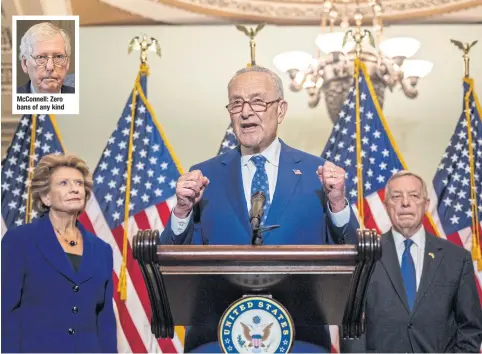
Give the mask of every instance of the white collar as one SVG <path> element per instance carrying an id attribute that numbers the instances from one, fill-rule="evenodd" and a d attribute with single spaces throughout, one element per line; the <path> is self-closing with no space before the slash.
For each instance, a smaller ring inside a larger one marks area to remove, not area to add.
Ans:
<path id="1" fill-rule="evenodd" d="M 422 226 L 415 232 L 416 233 L 409 238 L 419 247 L 424 247 L 425 243 L 425 230 L 423 226 Z M 398 247 L 404 247 L 403 242 L 407 239 L 403 235 L 392 228 L 392 232 L 394 239 L 395 245 Z"/>
<path id="2" fill-rule="evenodd" d="M 268 162 L 277 167 L 279 166 L 279 160 L 280 156 L 281 144 L 279 138 L 275 138 L 275 139 L 264 151 L 259 154 L 255 154 L 245 155 L 242 156 L 241 159 L 242 166 L 246 165 L 251 158 L 252 157 L 256 155 L 260 155 L 264 156 L 267 160 Z"/>

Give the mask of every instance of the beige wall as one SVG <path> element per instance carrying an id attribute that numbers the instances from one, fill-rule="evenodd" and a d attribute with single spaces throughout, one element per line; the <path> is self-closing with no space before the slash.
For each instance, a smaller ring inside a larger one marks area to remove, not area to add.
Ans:
<path id="1" fill-rule="evenodd" d="M 114 128 L 134 82 L 139 64 L 138 52 L 127 56 L 127 45 L 134 36 L 145 33 L 161 41 L 162 58 L 149 54 L 151 69 L 148 87 L 148 97 L 184 169 L 188 169 L 192 164 L 212 157 L 217 151 L 230 120 L 224 107 L 227 102 L 226 84 L 233 73 L 249 61 L 249 46 L 247 38 L 232 26 L 155 26 L 150 27 L 125 27 L 81 28 L 80 33 L 80 108 L 80 116 L 57 116 L 58 123 L 67 149 L 82 156 L 94 168 L 110 134 Z M 420 39 L 422 46 L 416 58 L 431 60 L 435 64 L 432 73 L 419 84 L 420 93 L 418 99 L 410 100 L 397 88 L 393 93 L 386 92 L 385 113 L 389 125 L 409 168 L 420 173 L 426 180 L 431 180 L 461 112 L 463 64 L 460 52 L 449 42 L 450 38 L 470 41 L 482 38 L 482 26 L 432 26 L 397 26 L 386 29 L 386 36 L 408 35 Z M 316 155 L 320 154 L 332 129 L 324 104 L 314 109 L 308 109 L 306 95 L 285 90 L 289 105 L 288 115 L 280 128 L 280 135 L 287 143 Z M 314 40 L 318 32 L 318 27 L 281 27 L 267 26 L 259 35 L 257 43 L 257 63 L 274 69 L 271 59 L 281 51 L 297 49 L 315 53 Z M 476 80 L 476 90 L 482 98 L 482 42 L 472 50 L 472 75 Z M 285 89 L 289 82 L 284 76 Z"/>

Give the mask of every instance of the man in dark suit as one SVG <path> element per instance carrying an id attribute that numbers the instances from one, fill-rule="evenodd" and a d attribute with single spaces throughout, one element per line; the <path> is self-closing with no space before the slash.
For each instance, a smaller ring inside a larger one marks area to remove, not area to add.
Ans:
<path id="1" fill-rule="evenodd" d="M 278 245 L 352 243 L 356 240 L 357 221 L 345 197 L 345 171 L 329 162 L 288 146 L 276 136 L 278 127 L 284 119 L 288 105 L 284 99 L 282 81 L 274 72 L 262 67 L 254 66 L 237 72 L 228 85 L 229 103 L 226 107 L 230 115 L 234 132 L 241 146 L 226 153 L 192 167 L 190 171 L 178 179 L 176 189 L 177 203 L 161 236 L 161 244 L 178 244 L 245 245 L 253 243 L 249 213 L 251 206 L 251 196 L 260 190 L 266 197 L 262 225 L 280 224 L 280 228 L 264 233 L 263 243 L 267 245 Z M 193 340 L 195 329 L 188 331 L 186 339 L 186 351 L 190 350 L 206 340 L 216 340 L 217 323 L 204 328 L 212 327 L 210 333 Z M 322 327 L 311 339 L 326 349 L 330 347 L 329 336 L 324 336 Z M 305 352 L 312 350 L 304 347 L 299 350 Z M 297 339 L 303 334 L 297 330 Z M 204 347 L 199 351 L 211 351 Z M 316 348 L 319 353 L 324 349 Z M 297 351 L 296 342 L 293 351 Z"/>
<path id="2" fill-rule="evenodd" d="M 17 87 L 17 93 L 75 93 L 75 88 L 63 85 L 64 80 L 70 66 L 71 45 L 69 36 L 65 31 L 48 22 L 44 22 L 35 25 L 29 28 L 21 40 L 20 49 L 21 65 L 24 72 L 29 75 L 30 80 L 25 85 Z"/>
<path id="3" fill-rule="evenodd" d="M 385 205 L 393 226 L 391 230 L 381 237 L 382 258 L 376 265 L 368 287 L 366 310 L 366 352 L 480 352 L 482 336 L 482 311 L 476 288 L 474 270 L 470 252 L 446 240 L 437 237 L 426 232 L 422 224 L 423 217 L 429 206 L 426 185 L 420 177 L 407 171 L 401 171 L 391 177 L 386 186 Z"/>

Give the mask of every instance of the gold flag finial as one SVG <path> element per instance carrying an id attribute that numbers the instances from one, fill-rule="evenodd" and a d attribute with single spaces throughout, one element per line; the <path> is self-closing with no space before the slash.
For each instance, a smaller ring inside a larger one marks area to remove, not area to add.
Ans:
<path id="1" fill-rule="evenodd" d="M 147 52 L 150 51 L 156 52 L 157 55 L 161 56 L 161 50 L 160 45 L 158 40 L 152 37 L 149 38 L 146 34 L 142 34 L 139 38 L 139 36 L 134 37 L 130 42 L 128 46 L 128 51 L 129 55 L 133 50 L 140 50 L 140 54 L 141 66 L 143 65 L 147 66 Z"/>
<path id="2" fill-rule="evenodd" d="M 370 45 L 375 48 L 375 41 L 373 36 L 371 32 L 367 30 L 361 30 L 359 26 L 357 26 L 355 30 L 356 31 L 351 30 L 351 29 L 346 32 L 343 38 L 342 47 L 346 45 L 348 38 L 351 37 L 355 43 L 355 48 L 356 58 L 360 58 L 361 53 L 362 49 L 362 41 L 366 36 L 369 40 Z"/>
<path id="3" fill-rule="evenodd" d="M 260 24 L 255 28 L 257 29 L 250 28 L 249 30 L 246 26 L 240 25 L 236 25 L 236 28 L 247 35 L 250 39 L 250 45 L 251 61 L 249 65 L 248 63 L 248 66 L 252 66 L 256 65 L 255 56 L 255 50 L 256 44 L 254 39 L 257 34 L 258 34 L 260 30 L 264 28 L 265 24 Z"/>
<path id="4" fill-rule="evenodd" d="M 479 41 L 475 40 L 471 44 L 467 43 L 463 43 L 460 41 L 451 39 L 451 42 L 463 52 L 464 64 L 465 69 L 464 70 L 465 74 L 464 72 L 465 77 L 469 78 L 469 65 L 470 61 L 469 54 L 468 56 L 470 49 Z"/>

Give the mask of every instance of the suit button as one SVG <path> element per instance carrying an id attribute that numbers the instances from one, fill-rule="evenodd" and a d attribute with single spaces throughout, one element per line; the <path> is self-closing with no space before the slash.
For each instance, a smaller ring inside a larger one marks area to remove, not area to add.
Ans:
<path id="1" fill-rule="evenodd" d="M 412 329 L 413 328 L 413 324 L 411 323 L 409 323 L 407 327 L 408 329 Z"/>
<path id="2" fill-rule="evenodd" d="M 78 312 L 78 308 L 79 307 L 75 306 L 72 308 L 72 312 L 75 314 L 79 313 Z"/>
<path id="3" fill-rule="evenodd" d="M 74 292 L 78 292 L 79 290 L 79 286 L 78 285 L 74 285 L 76 286 L 72 286 L 74 287 L 72 288 Z"/>
<path id="4" fill-rule="evenodd" d="M 68 332 L 70 335 L 74 335 L 75 333 L 75 329 L 71 328 L 70 329 L 69 327 Z"/>

